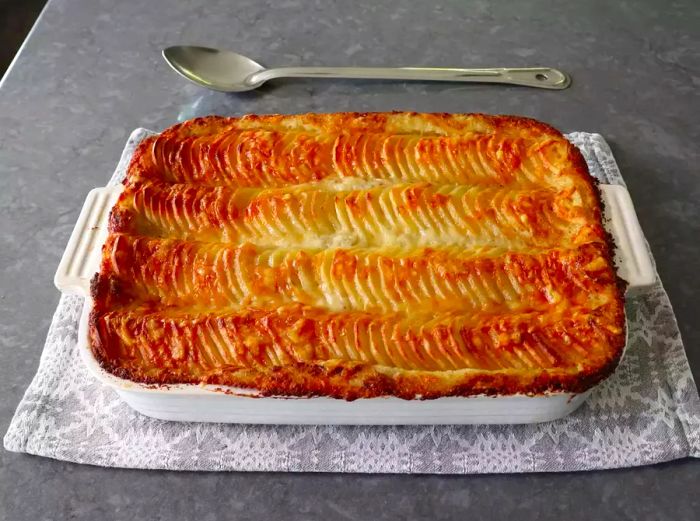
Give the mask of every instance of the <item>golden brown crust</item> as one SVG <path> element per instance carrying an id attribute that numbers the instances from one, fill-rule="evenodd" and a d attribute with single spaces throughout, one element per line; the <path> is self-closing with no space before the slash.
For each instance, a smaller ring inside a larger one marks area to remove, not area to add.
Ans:
<path id="1" fill-rule="evenodd" d="M 90 320 L 92 335 L 100 340 L 93 345 L 98 359 L 115 374 L 148 383 L 208 383 L 256 388 L 268 394 L 320 394 L 349 399 L 378 396 L 387 393 L 402 397 L 420 396 L 424 398 L 453 395 L 532 393 L 563 390 L 577 392 L 605 375 L 601 371 L 617 359 L 622 348 L 609 349 L 621 341 L 620 332 L 606 323 L 610 313 L 619 313 L 620 309 L 573 310 L 562 315 L 531 313 L 492 319 L 445 315 L 428 326 L 419 328 L 397 315 L 329 313 L 296 305 L 272 310 L 248 309 L 243 311 L 213 315 L 184 313 L 175 315 L 145 308 L 137 312 L 95 312 Z M 356 333 L 360 327 L 370 333 L 363 337 Z"/>
<path id="2" fill-rule="evenodd" d="M 348 399 L 391 395 L 403 398 L 583 391 L 613 372 L 625 344 L 623 286 L 613 270 L 610 238 L 602 227 L 600 195 L 579 151 L 552 127 L 530 119 L 505 116 L 398 113 L 349 113 L 200 118 L 177 125 L 139 145 L 129 168 L 125 190 L 112 213 L 101 269 L 92 284 L 91 345 L 99 363 L 117 376 L 151 384 L 204 383 L 252 388 L 266 395 L 327 396 Z"/>

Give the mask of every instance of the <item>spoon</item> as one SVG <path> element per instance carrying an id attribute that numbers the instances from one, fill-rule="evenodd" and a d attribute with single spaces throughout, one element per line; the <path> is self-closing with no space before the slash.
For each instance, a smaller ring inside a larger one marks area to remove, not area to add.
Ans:
<path id="1" fill-rule="evenodd" d="M 402 80 L 469 82 L 510 84 L 549 89 L 565 89 L 570 85 L 571 79 L 566 73 L 552 68 L 479 68 L 475 69 L 402 67 L 398 68 L 364 67 L 288 67 L 268 69 L 247 57 L 230 51 L 194 46 L 174 46 L 162 50 L 163 57 L 176 72 L 196 84 L 213 90 L 225 92 L 239 92 L 251 90 L 259 87 L 268 80 L 285 77 Z"/>

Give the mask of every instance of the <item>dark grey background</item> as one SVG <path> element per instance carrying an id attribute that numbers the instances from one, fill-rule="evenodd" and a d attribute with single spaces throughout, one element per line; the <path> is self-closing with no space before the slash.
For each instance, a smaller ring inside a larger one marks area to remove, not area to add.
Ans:
<path id="1" fill-rule="evenodd" d="M 46 0 L 0 0 L 0 78 L 4 74 L 16 53 L 46 2 Z"/>
<path id="2" fill-rule="evenodd" d="M 698 308 L 700 243 L 699 95 L 700 77 L 700 3 L 690 0 L 682 2 L 542 2 L 353 2 L 185 0 L 166 1 L 52 0 L 0 89 L 0 421 L 0 431 L 5 431 L 18 401 L 34 373 L 58 294 L 52 285 L 53 273 L 88 189 L 106 183 L 130 130 L 141 125 L 158 130 L 182 118 L 205 114 L 404 109 L 434 111 L 510 113 L 533 116 L 565 130 L 599 131 L 610 141 L 628 185 L 675 309 L 696 379 L 700 370 Z M 456 517 L 542 519 L 696 519 L 698 514 L 697 486 L 700 462 L 683 461 L 639 469 L 571 474 L 460 477 L 180 473 L 107 469 L 81 466 L 0 451 L 0 518 L 5 519 L 268 519 L 452 518 Z M 513 87 L 397 83 L 280 81 L 255 92 L 237 96 L 206 92 L 177 78 L 159 58 L 159 49 L 174 43 L 195 43 L 232 48 L 268 64 L 487 66 L 555 65 L 573 74 L 574 84 L 568 91 L 552 92 Z"/>

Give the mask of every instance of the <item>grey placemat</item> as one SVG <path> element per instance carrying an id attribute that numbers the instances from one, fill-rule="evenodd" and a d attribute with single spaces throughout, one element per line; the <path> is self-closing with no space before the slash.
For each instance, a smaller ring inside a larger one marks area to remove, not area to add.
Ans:
<path id="1" fill-rule="evenodd" d="M 423 473 L 489 473 L 586 470 L 650 464 L 688 456 L 700 457 L 700 402 L 669 300 L 659 279 L 650 292 L 628 300 L 629 344 L 625 359 L 612 377 L 598 387 L 581 408 L 563 420 L 543 424 L 520 426 L 408 426 L 404 427 L 274 426 L 178 423 L 156 420 L 138 414 L 122 403 L 114 392 L 96 382 L 84 368 L 76 348 L 77 325 L 83 299 L 64 295 L 55 313 L 37 373 L 19 405 L 4 440 L 5 449 L 71 461 L 105 466 L 193 470 L 299 471 Z M 582 150 L 593 174 L 603 182 L 624 184 L 608 145 L 599 134 L 575 133 L 567 136 Z M 150 133 L 140 128 L 131 135 L 111 184 L 120 181 L 136 144 Z"/>

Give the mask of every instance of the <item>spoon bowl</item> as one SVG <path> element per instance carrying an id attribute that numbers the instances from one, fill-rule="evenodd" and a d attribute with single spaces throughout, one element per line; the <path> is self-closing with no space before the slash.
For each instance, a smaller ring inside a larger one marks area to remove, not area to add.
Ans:
<path id="1" fill-rule="evenodd" d="M 373 67 L 291 67 L 267 69 L 248 57 L 229 51 L 211 48 L 194 46 L 175 46 L 164 49 L 162 53 L 165 60 L 176 72 L 195 84 L 217 91 L 228 92 L 241 92 L 254 89 L 271 79 L 285 77 L 402 80 L 468 82 L 509 84 L 548 89 L 565 89 L 570 85 L 571 79 L 567 74 L 559 70 L 545 67 L 525 68 L 428 68 L 406 67 L 389 68 Z"/>
<path id="2" fill-rule="evenodd" d="M 175 46 L 167 48 L 162 51 L 163 58 L 177 73 L 196 84 L 213 90 L 225 92 L 241 92 L 255 89 L 264 82 L 252 83 L 245 82 L 252 74 L 265 70 L 263 66 L 247 57 L 233 52 L 206 47 L 190 46 Z"/>

